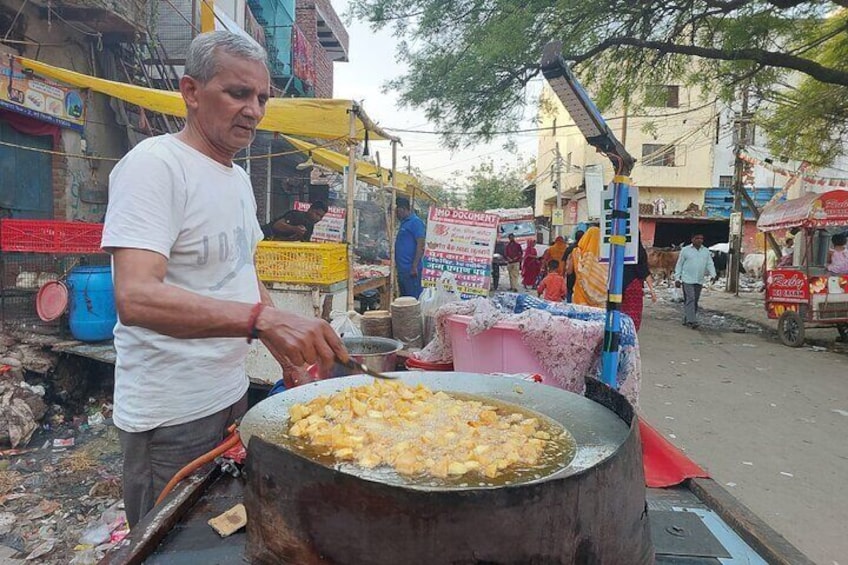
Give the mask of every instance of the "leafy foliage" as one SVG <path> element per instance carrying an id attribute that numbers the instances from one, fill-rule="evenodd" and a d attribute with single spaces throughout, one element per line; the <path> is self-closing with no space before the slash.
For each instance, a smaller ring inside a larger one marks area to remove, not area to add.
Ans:
<path id="1" fill-rule="evenodd" d="M 468 177 L 468 198 L 466 204 L 466 208 L 477 211 L 499 208 L 516 208 L 526 206 L 525 197 L 523 190 L 526 183 L 526 175 L 527 165 L 521 161 L 517 166 L 511 167 L 504 166 L 497 170 L 492 161 L 486 161 L 472 168 L 471 173 Z"/>
<path id="2" fill-rule="evenodd" d="M 805 105 L 805 96 L 817 96 L 820 91 L 848 87 L 846 57 L 836 57 L 848 34 L 845 14 L 848 0 L 593 0 L 352 0 L 351 14 L 372 24 L 375 29 L 390 26 L 401 40 L 400 59 L 408 65 L 408 72 L 386 86 L 400 92 L 402 104 L 422 108 L 428 118 L 448 130 L 444 140 L 454 146 L 492 137 L 497 130 L 513 128 L 523 113 L 527 83 L 540 75 L 538 65 L 543 46 L 551 40 L 563 41 L 563 56 L 572 63 L 602 109 L 623 100 L 636 112 L 639 108 L 638 94 L 647 85 L 677 84 L 698 85 L 706 96 L 734 100 L 742 83 L 763 100 Z M 786 95 L 784 80 L 793 72 L 803 75 L 811 85 Z M 839 132 L 839 113 L 823 112 L 824 132 Z M 789 136 L 787 128 L 778 128 L 774 134 Z"/>
<path id="3" fill-rule="evenodd" d="M 806 77 L 795 86 L 789 86 L 786 91 L 775 93 L 773 110 L 765 112 L 761 122 L 770 133 L 770 150 L 773 154 L 808 160 L 815 165 L 824 165 L 832 162 L 844 151 L 844 140 L 848 139 L 848 86 L 823 83 Z M 843 31 L 848 24 L 848 9 L 830 19 L 825 28 L 834 31 L 843 30 L 838 40 L 830 41 L 815 49 L 816 59 L 823 63 L 838 68 L 848 69 L 848 35 Z"/>
<path id="4" fill-rule="evenodd" d="M 455 208 L 462 206 L 462 200 L 457 192 L 456 188 L 445 184 L 429 185 L 425 184 L 424 188 L 437 200 L 440 207 Z"/>

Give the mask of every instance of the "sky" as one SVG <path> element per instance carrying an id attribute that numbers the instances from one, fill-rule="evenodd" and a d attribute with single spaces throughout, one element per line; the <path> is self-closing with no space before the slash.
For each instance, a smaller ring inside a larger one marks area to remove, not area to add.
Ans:
<path id="1" fill-rule="evenodd" d="M 406 67 L 395 59 L 397 41 L 387 28 L 375 33 L 365 24 L 357 21 L 346 25 L 349 35 L 349 62 L 336 62 L 334 69 L 334 97 L 361 101 L 368 116 L 382 127 L 434 132 L 438 127 L 428 121 L 421 110 L 398 107 L 398 92 L 383 93 L 382 88 L 387 81 L 403 74 Z M 444 148 L 438 135 L 398 132 L 403 144 L 398 151 L 398 168 L 403 170 L 407 163 L 402 157 L 409 156 L 413 167 L 419 167 L 424 175 L 442 181 L 449 181 L 457 175 L 464 178 L 473 166 L 484 160 L 493 159 L 495 163 L 514 164 L 518 159 L 516 154 L 502 148 L 508 138 L 504 136 L 496 137 L 491 144 L 479 144 L 466 149 L 451 151 Z M 524 133 L 513 136 L 519 152 L 527 158 L 535 158 L 537 150 L 537 133 Z M 391 166 L 391 151 L 389 143 L 375 143 L 371 148 L 379 151 L 383 166 Z M 332 4 L 341 18 L 346 21 L 348 0 L 332 0 Z M 523 127 L 533 127 L 532 118 L 536 109 L 529 107 L 525 113 L 529 117 Z M 530 86 L 540 90 L 540 82 Z"/>

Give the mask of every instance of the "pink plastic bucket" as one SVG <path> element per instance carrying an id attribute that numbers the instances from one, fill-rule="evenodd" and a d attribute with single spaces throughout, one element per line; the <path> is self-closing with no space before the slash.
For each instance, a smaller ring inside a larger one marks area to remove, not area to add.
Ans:
<path id="1" fill-rule="evenodd" d="M 524 343 L 517 325 L 501 321 L 492 328 L 472 337 L 468 337 L 467 328 L 472 318 L 462 315 L 452 315 L 446 320 L 453 351 L 454 371 L 478 373 L 532 373 L 545 374 L 535 355 Z"/>

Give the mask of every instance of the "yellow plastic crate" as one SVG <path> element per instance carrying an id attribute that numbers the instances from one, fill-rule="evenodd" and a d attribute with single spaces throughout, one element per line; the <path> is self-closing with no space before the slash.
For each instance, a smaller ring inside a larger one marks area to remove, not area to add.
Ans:
<path id="1" fill-rule="evenodd" d="M 348 276 L 347 245 L 339 243 L 266 242 L 259 242 L 255 260 L 257 274 L 262 281 L 298 284 L 318 284 L 327 285 L 346 280 Z"/>

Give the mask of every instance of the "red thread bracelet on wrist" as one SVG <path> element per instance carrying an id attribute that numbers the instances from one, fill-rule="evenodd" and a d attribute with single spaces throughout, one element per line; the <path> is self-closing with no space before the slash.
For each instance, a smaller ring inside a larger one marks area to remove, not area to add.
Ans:
<path id="1" fill-rule="evenodd" d="M 265 306 L 261 301 L 252 307 L 248 323 L 247 334 L 247 343 L 249 344 L 260 336 L 257 327 L 258 318 Z"/>

